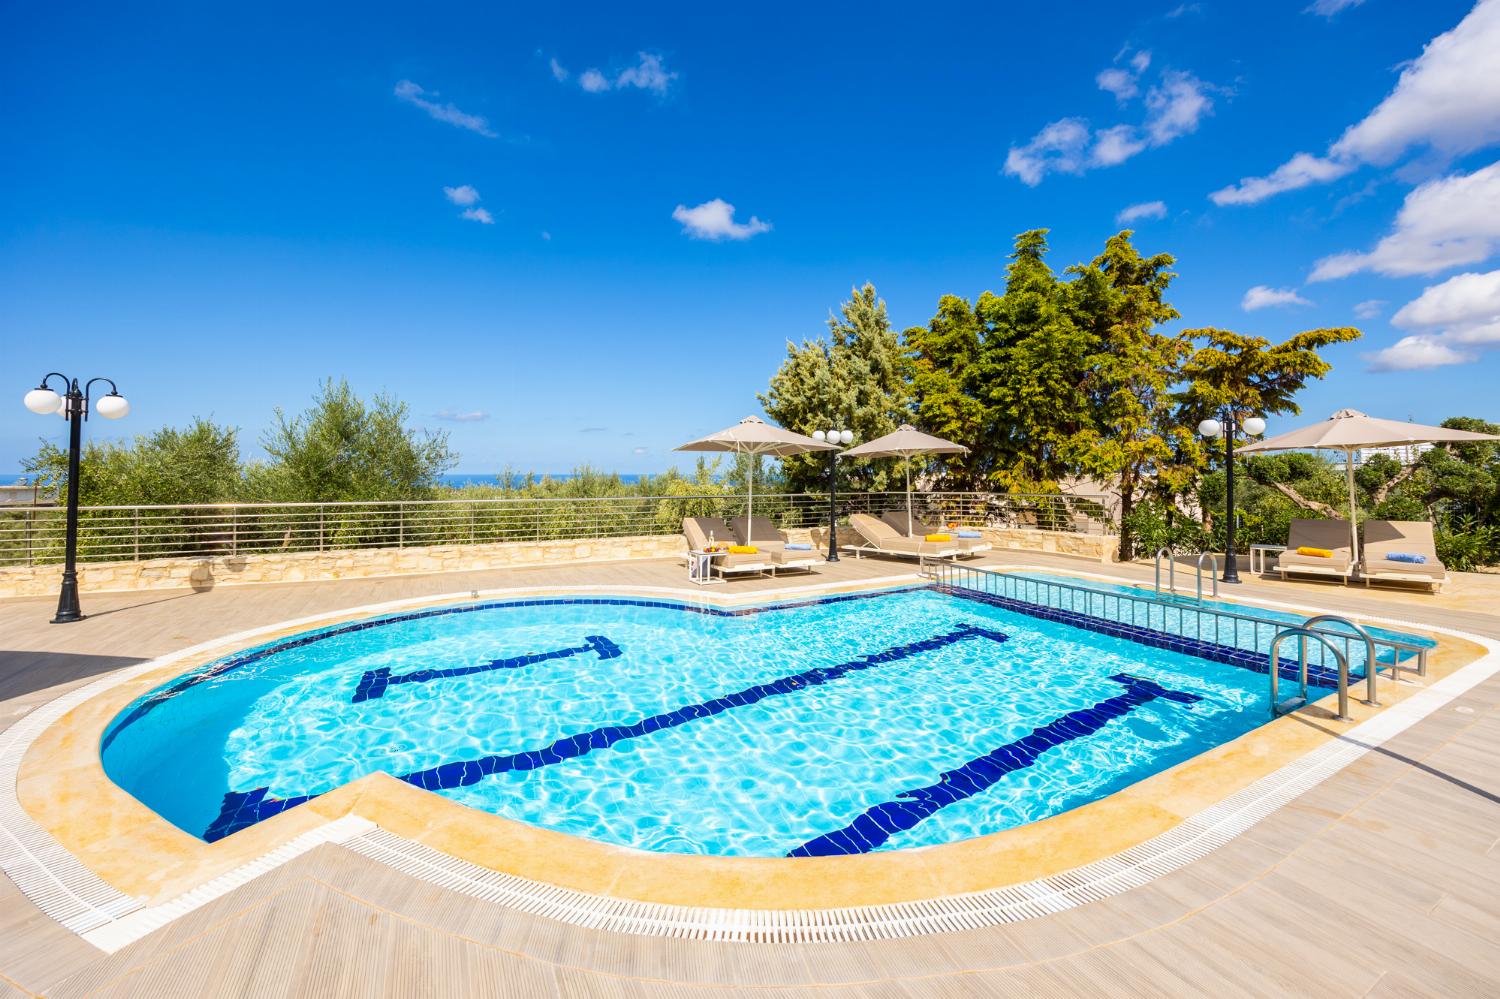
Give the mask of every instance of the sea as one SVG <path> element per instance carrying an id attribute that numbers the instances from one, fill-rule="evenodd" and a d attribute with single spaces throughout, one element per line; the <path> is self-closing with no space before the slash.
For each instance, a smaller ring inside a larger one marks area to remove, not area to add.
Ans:
<path id="1" fill-rule="evenodd" d="M 473 485 L 494 485 L 498 483 L 500 473 L 448 473 L 439 476 L 443 485 L 458 487 Z M 26 477 L 19 473 L 7 476 L 0 474 L 0 486 L 22 484 Z M 536 478 L 548 477 L 554 480 L 567 480 L 575 477 L 574 473 L 530 473 Z M 641 473 L 622 473 L 618 476 L 624 483 L 636 483 L 649 475 Z"/>

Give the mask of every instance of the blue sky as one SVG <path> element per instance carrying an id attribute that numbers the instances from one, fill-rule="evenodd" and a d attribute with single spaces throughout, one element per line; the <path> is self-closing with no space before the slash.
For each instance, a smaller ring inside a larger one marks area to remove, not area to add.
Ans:
<path id="1" fill-rule="evenodd" d="M 417 425 L 450 430 L 465 470 L 564 470 L 583 461 L 633 473 L 673 465 L 672 445 L 747 415 L 791 340 L 814 336 L 853 284 L 874 281 L 899 327 L 927 321 L 940 295 L 998 288 L 1013 234 L 1049 226 L 1057 268 L 1092 256 L 1133 205 L 1139 246 L 1179 257 L 1172 299 L 1190 326 L 1215 325 L 1279 338 L 1320 325 L 1360 325 L 1365 340 L 1330 351 L 1336 374 L 1301 397 L 1308 418 L 1348 404 L 1384 416 L 1432 421 L 1458 413 L 1500 419 L 1492 384 L 1500 370 L 1500 110 L 1500 1 L 1322 0 L 1255 4 L 1157 4 L 757 6 L 751 16 L 694 5 L 255 5 L 7 5 L 0 15 L 0 124 L 10 142 L 0 165 L 0 357 L 13 404 L 0 407 L 0 469 L 11 468 L 63 425 L 30 415 L 19 398 L 45 370 L 114 377 L 134 407 L 126 422 L 90 421 L 92 436 L 134 434 L 203 414 L 244 428 L 249 452 L 275 406 L 300 410 L 325 375 L 346 376 L 364 394 L 385 389 L 410 402 Z"/>

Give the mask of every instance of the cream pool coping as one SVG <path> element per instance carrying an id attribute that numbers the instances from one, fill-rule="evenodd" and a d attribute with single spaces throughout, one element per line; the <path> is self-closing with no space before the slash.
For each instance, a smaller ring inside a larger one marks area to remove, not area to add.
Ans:
<path id="1" fill-rule="evenodd" d="M 572 836 L 479 811 L 382 773 L 371 774 L 210 845 L 174 827 L 108 779 L 97 749 L 106 726 L 135 698 L 180 674 L 243 648 L 360 618 L 474 600 L 603 594 L 671 599 L 724 608 L 871 590 L 924 581 L 914 573 L 872 580 L 724 594 L 665 587 L 593 586 L 526 587 L 464 592 L 366 606 L 243 632 L 116 672 L 41 708 L 0 736 L 0 799 L 7 797 L 5 759 L 18 762 L 13 785 L 22 824 L 36 826 L 31 849 L 0 801 L 0 829 L 46 876 L 31 875 L 30 884 L 76 897 L 89 912 L 59 920 L 97 942 L 124 939 L 107 928 L 115 920 L 146 930 L 321 842 L 339 842 L 430 880 L 483 884 L 489 871 L 514 882 L 507 890 L 524 898 L 529 886 L 553 892 L 577 893 L 578 922 L 598 921 L 600 906 L 646 906 L 669 928 L 683 923 L 670 909 L 812 916 L 836 910 L 885 911 L 1003 890 L 1019 891 L 1021 915 L 1037 915 L 1054 908 L 1032 902 L 1036 885 L 1101 865 L 1108 872 L 1144 844 L 1170 840 L 1269 780 L 1282 787 L 1277 775 L 1358 728 L 1371 735 L 1352 744 L 1364 747 L 1379 741 L 1382 716 L 1403 717 L 1395 733 L 1455 694 L 1424 704 L 1406 703 L 1441 688 L 1464 689 L 1500 668 L 1500 658 L 1485 639 L 1413 622 L 1360 615 L 1358 621 L 1398 626 L 1443 639 L 1429 657 L 1428 685 L 1381 680 L 1382 709 L 1370 709 L 1351 689 L 1351 722 L 1336 722 L 1329 697 L 1096 801 L 1034 823 L 969 840 L 929 847 L 845 857 L 745 858 L 658 854 Z M 1237 602 L 1315 613 L 1321 609 L 1247 598 Z M 1079 570 L 1066 575 L 1139 585 L 1127 579 Z M 1348 762 L 1343 755 L 1335 767 L 1307 765 L 1318 781 Z"/>

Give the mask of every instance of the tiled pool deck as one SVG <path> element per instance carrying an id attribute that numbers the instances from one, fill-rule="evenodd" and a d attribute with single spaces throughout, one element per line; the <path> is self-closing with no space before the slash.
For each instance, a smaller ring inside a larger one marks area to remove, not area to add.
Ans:
<path id="1" fill-rule="evenodd" d="M 44 915 L 0 876 L 0 994 L 209 995 L 699 995 L 734 988 L 769 995 L 1201 994 L 1500 995 L 1500 681 L 1499 676 L 1482 683 L 1202 859 L 1125 894 L 1022 923 L 883 941 L 810 944 L 731 944 L 639 937 L 571 926 L 444 890 L 339 846 L 322 845 L 108 956 Z M 88 595 L 89 621 L 63 628 L 48 625 L 49 601 L 0 601 L 0 730 L 73 687 L 124 666 L 229 633 L 313 614 L 458 590 L 577 584 L 679 586 L 683 570 L 672 563 L 651 562 L 242 588 L 201 593 Z M 1500 578 L 1463 577 L 1441 597 L 1258 580 L 1241 587 L 1241 595 L 1427 623 L 1500 638 Z M 1148 580 L 1150 568 L 1098 566 L 1029 554 L 990 559 Z M 821 578 L 853 581 L 910 572 L 902 563 L 846 560 Z M 742 580 L 714 589 L 729 593 L 806 586 L 805 578 Z"/>

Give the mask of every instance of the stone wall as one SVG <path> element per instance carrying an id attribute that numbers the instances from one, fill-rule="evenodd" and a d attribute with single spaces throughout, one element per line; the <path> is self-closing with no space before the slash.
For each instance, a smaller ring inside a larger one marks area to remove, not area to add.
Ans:
<path id="1" fill-rule="evenodd" d="M 190 588 L 202 590 L 219 586 L 367 577 L 540 565 L 673 557 L 687 550 L 681 534 L 611 538 L 377 549 L 356 549 L 314 553 L 267 554 L 163 559 L 137 562 L 85 563 L 79 565 L 79 587 L 84 592 L 95 592 Z M 55 595 L 60 585 L 61 565 L 0 568 L 0 597 Z"/>
<path id="2" fill-rule="evenodd" d="M 138 562 L 86 563 L 79 565 L 79 590 L 96 592 L 191 588 L 205 590 L 220 586 L 386 576 L 408 574 L 673 557 L 687 550 L 682 535 L 648 535 L 632 537 L 377 549 L 357 549 L 326 552 L 171 558 Z M 996 550 L 1038 551 L 1077 556 L 1106 562 L 1114 558 L 1116 537 L 1018 529 L 983 529 Z M 60 585 L 61 565 L 0 568 L 0 597 L 55 596 Z M 825 544 L 822 531 L 789 530 L 792 541 L 813 541 L 820 551 Z"/>

